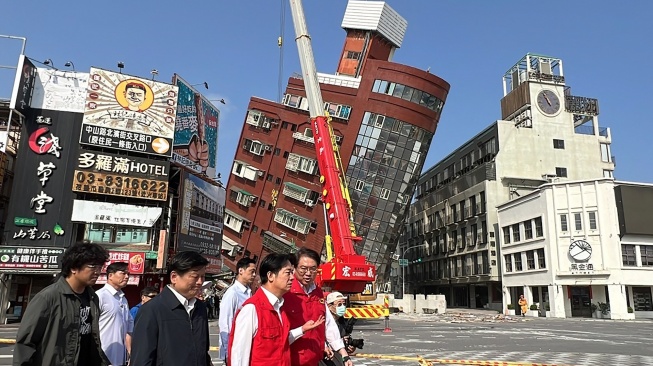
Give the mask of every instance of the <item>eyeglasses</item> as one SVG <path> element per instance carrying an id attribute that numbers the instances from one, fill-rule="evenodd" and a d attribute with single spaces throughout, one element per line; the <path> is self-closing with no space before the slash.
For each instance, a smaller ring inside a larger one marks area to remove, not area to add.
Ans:
<path id="1" fill-rule="evenodd" d="M 318 268 L 316 267 L 307 267 L 301 266 L 297 268 L 297 272 L 301 274 L 304 274 L 310 271 L 310 272 L 314 274 L 317 272 Z"/>
<path id="2" fill-rule="evenodd" d="M 86 266 L 87 268 L 92 270 L 93 271 L 100 271 L 103 265 L 101 264 L 86 264 Z"/>

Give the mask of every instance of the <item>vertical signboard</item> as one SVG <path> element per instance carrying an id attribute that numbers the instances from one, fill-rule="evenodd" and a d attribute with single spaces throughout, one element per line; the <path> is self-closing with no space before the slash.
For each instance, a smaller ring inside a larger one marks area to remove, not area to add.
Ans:
<path id="1" fill-rule="evenodd" d="M 216 168 L 219 119 L 219 110 L 190 85 L 176 74 L 173 78 L 173 82 L 179 89 L 179 94 L 177 110 L 177 116 L 175 124 L 174 140 L 173 161 L 186 166 L 197 173 L 204 174 L 211 179 L 215 178 Z"/>
<path id="2" fill-rule="evenodd" d="M 219 257 L 222 239 L 224 205 L 225 201 L 225 189 L 184 171 L 184 173 L 178 223 L 177 250 L 193 250 L 211 256 Z"/>
<path id="3" fill-rule="evenodd" d="M 4 243 L 11 245 L 48 246 L 65 246 L 71 243 L 72 227 L 70 220 L 72 212 L 73 198 L 70 188 L 73 180 L 73 165 L 77 157 L 79 145 L 76 141 L 82 118 L 81 113 L 76 113 L 38 109 L 28 109 L 23 127 L 14 178 L 13 192 L 10 202 L 7 222 L 4 234 Z"/>
<path id="4" fill-rule="evenodd" d="M 25 55 L 20 55 L 18 66 L 14 83 L 14 87 L 10 103 L 10 108 L 24 115 L 29 108 L 35 82 L 37 71 L 37 69 Z"/>
<path id="5" fill-rule="evenodd" d="M 110 148 L 162 156 L 171 157 L 178 95 L 176 86 L 165 83 L 135 77 L 96 68 L 91 68 L 88 85 L 80 143 L 105 148 Z"/>

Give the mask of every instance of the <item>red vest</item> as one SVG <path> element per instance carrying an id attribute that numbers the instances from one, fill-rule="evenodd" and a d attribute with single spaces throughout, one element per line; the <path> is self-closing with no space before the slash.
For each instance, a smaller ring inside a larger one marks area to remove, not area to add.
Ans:
<path id="1" fill-rule="evenodd" d="M 321 289 L 317 288 L 307 296 L 299 281 L 294 280 L 290 291 L 284 295 L 284 303 L 283 308 L 290 321 L 290 328 L 293 329 L 303 326 L 308 320 L 317 320 L 320 316 L 326 316 L 326 307 L 323 293 Z M 324 322 L 322 325 L 306 333 L 291 345 L 291 366 L 316 366 L 323 357 L 326 338 L 326 330 Z"/>
<path id="2" fill-rule="evenodd" d="M 282 308 L 281 315 L 284 323 L 281 323 L 279 317 L 267 297 L 264 291 L 259 289 L 254 295 L 243 303 L 243 307 L 248 304 L 253 304 L 256 309 L 258 321 L 258 329 L 253 338 L 249 364 L 252 366 L 269 366 L 271 361 L 274 360 L 275 365 L 284 366 L 291 366 L 291 359 L 288 339 L 290 332 L 290 322 Z M 232 352 L 238 352 L 238 350 L 232 350 L 234 335 L 238 330 L 235 325 L 235 321 L 238 315 L 238 312 L 234 318 L 234 324 L 229 339 L 227 365 L 231 364 L 230 360 Z"/>

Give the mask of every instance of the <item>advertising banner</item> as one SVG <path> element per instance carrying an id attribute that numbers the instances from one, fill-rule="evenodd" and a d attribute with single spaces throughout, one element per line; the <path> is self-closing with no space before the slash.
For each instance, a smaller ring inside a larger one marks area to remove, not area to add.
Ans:
<path id="1" fill-rule="evenodd" d="M 4 269 L 9 268 L 16 269 L 20 268 L 25 269 L 59 269 L 61 266 L 61 257 L 64 251 L 63 248 L 24 247 L 6 246 L 0 246 L 0 268 Z"/>
<path id="2" fill-rule="evenodd" d="M 222 269 L 222 265 L 223 263 L 222 258 L 215 257 L 213 256 L 203 255 L 209 262 L 209 263 L 206 268 L 206 273 L 209 274 L 217 274 L 221 273 Z"/>
<path id="3" fill-rule="evenodd" d="M 73 181 L 74 163 L 77 156 L 79 147 L 77 134 L 81 125 L 82 114 L 30 108 L 26 112 L 26 118 L 22 128 L 20 144 L 14 177 L 12 192 L 4 235 L 3 242 L 9 245 L 50 246 L 64 247 L 70 245 L 74 236 L 70 219 L 72 211 L 73 195 L 69 188 Z"/>
<path id="4" fill-rule="evenodd" d="M 185 172 L 183 179 L 183 192 L 180 201 L 179 231 L 177 237 L 177 250 L 193 250 L 211 256 L 219 257 L 221 248 L 225 197 L 225 189 L 210 183 L 197 176 Z"/>
<path id="5" fill-rule="evenodd" d="M 171 157 L 178 95 L 178 87 L 173 85 L 91 67 L 88 85 L 80 143 L 95 146 Z"/>
<path id="6" fill-rule="evenodd" d="M 89 73 L 83 73 L 44 68 L 37 68 L 36 82 L 34 84 L 34 89 L 30 105 L 34 108 L 38 108 L 70 112 L 83 113 L 85 107 L 86 91 L 88 83 Z"/>
<path id="7" fill-rule="evenodd" d="M 197 173 L 204 174 L 211 179 L 215 178 L 216 168 L 219 119 L 219 110 L 179 76 L 175 75 L 172 82 L 177 86 L 179 95 L 177 107 L 177 115 L 175 125 L 174 140 L 173 161 L 186 166 Z"/>
<path id="8" fill-rule="evenodd" d="M 154 207 L 140 206 L 125 204 L 116 204 L 105 202 L 74 200 L 73 205 L 73 209 L 71 221 L 76 222 L 110 224 L 144 227 L 152 227 L 161 215 L 162 211 L 162 207 Z"/>
<path id="9" fill-rule="evenodd" d="M 108 266 L 113 263 L 120 262 L 124 262 L 128 263 L 128 272 L 135 275 L 144 273 L 145 259 L 145 252 L 131 252 L 115 251 L 109 250 L 109 261 L 106 262 L 101 271 L 104 275 Z"/>
<path id="10" fill-rule="evenodd" d="M 80 149 L 75 163 L 74 178 L 71 189 L 76 192 L 80 192 L 138 198 L 163 201 L 167 199 L 169 165 L 168 161 L 157 160 L 85 150 Z"/>

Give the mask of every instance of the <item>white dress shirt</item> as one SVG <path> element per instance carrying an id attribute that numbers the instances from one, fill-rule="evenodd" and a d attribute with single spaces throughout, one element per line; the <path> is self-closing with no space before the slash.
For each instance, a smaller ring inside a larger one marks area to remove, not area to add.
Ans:
<path id="1" fill-rule="evenodd" d="M 230 286 L 224 294 L 220 303 L 219 321 L 220 339 L 220 350 L 219 355 L 220 359 L 225 360 L 227 355 L 228 342 L 232 324 L 237 311 L 241 309 L 244 302 L 251 297 L 251 289 L 236 280 L 232 286 Z"/>
<path id="2" fill-rule="evenodd" d="M 234 326 L 237 331 L 234 336 L 232 348 L 239 351 L 231 354 L 230 366 L 249 366 L 253 339 L 257 332 L 258 328 L 258 320 L 256 308 L 254 304 L 248 304 L 243 307 L 238 314 Z M 283 322 L 280 309 L 284 302 L 283 298 L 280 299 L 264 288 L 262 286 L 258 291 L 263 291 L 270 303 L 278 314 L 280 320 Z M 291 330 L 288 336 L 289 344 L 291 344 L 303 335 L 302 327 L 299 327 Z"/>
<path id="3" fill-rule="evenodd" d="M 113 366 L 119 366 L 126 365 L 127 357 L 127 351 L 125 343 L 126 333 L 132 334 L 134 325 L 134 321 L 129 311 L 129 307 L 122 291 L 117 289 L 106 283 L 105 286 L 96 292 L 99 300 L 100 311 L 99 322 L 101 346 Z"/>
<path id="4" fill-rule="evenodd" d="M 193 310 L 196 302 L 196 298 L 194 296 L 193 298 L 189 300 L 187 299 L 173 288 L 172 286 L 168 285 L 168 287 L 171 291 L 184 307 L 189 315 L 189 317 L 192 310 Z"/>
<path id="5" fill-rule="evenodd" d="M 337 351 L 344 347 L 344 342 L 342 339 L 337 323 L 331 315 L 330 317 L 330 311 L 325 301 L 326 314 L 325 318 L 325 322 L 326 340 L 328 344 L 333 350 Z M 306 294 L 308 295 L 317 288 L 314 283 L 306 287 L 302 286 Z M 311 320 L 317 320 L 316 318 Z"/>

